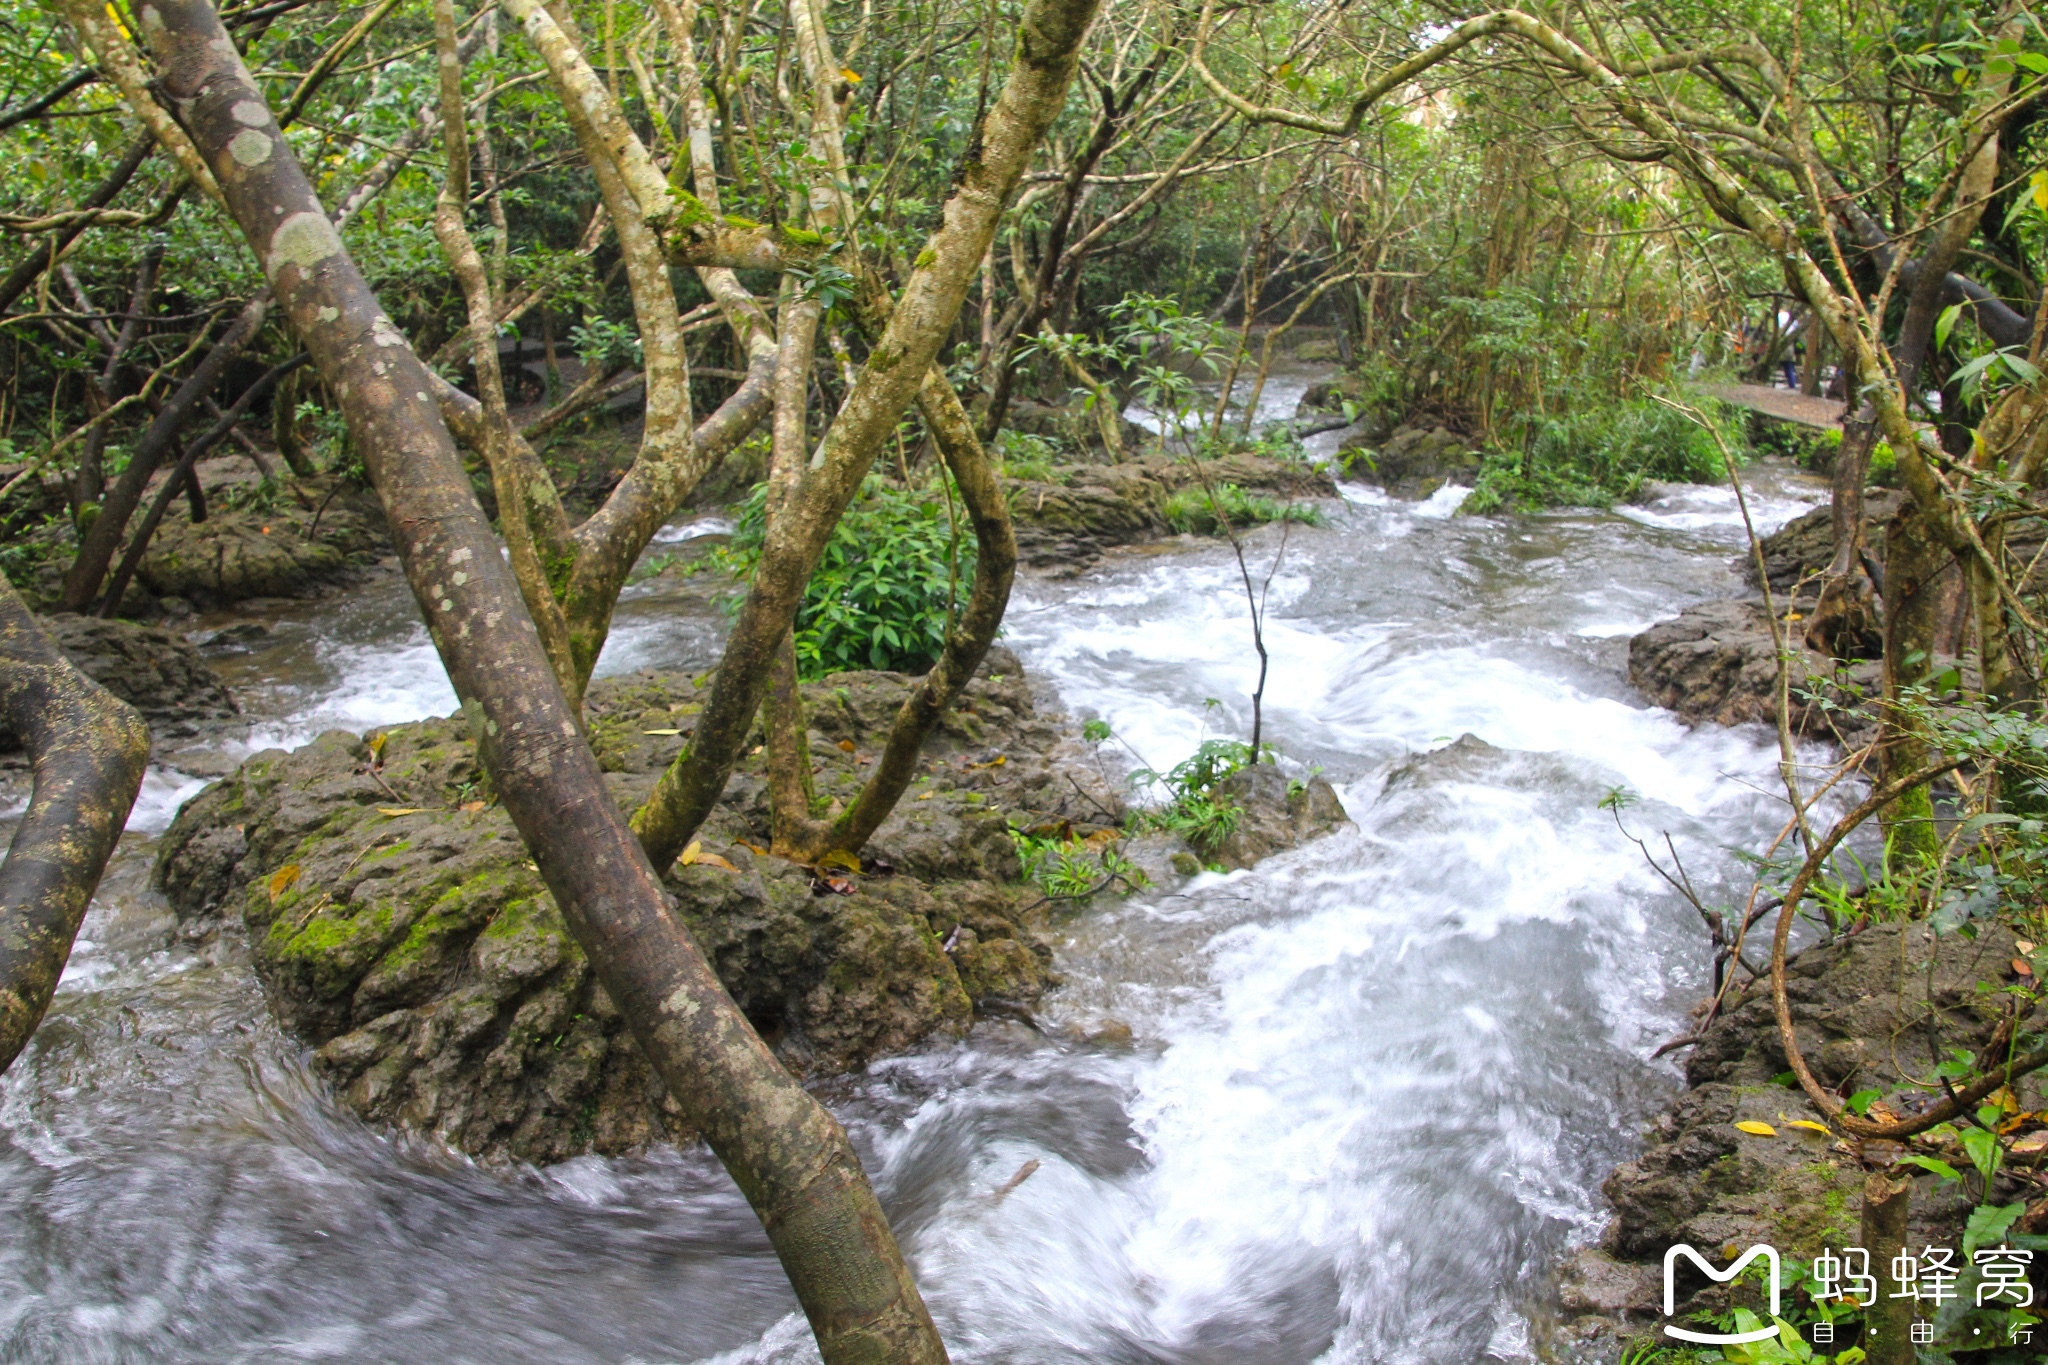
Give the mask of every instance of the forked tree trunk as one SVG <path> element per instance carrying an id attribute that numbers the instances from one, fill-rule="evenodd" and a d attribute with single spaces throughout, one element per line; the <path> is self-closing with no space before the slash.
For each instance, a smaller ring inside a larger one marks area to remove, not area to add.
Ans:
<path id="1" fill-rule="evenodd" d="M 761 1216 L 829 1362 L 942 1362 L 946 1354 L 843 1130 L 781 1067 L 746 1022 L 690 939 L 651 865 L 607 792 L 437 410 L 428 372 L 380 307 L 344 248 L 213 10 L 202 0 L 155 0 L 145 25 L 166 93 L 207 160 L 221 173 L 227 203 L 342 410 L 390 520 L 400 558 L 496 787 L 576 938 L 652 1064 Z"/>
<path id="2" fill-rule="evenodd" d="M 13 732 L 33 761 L 34 791 L 0 869 L 0 1073 L 5 1071 L 31 1036 L 48 1006 L 80 924 L 138 792 L 149 752 L 149 733 L 137 713 L 76 669 L 47 637 L 9 583 L 0 576 L 0 727 Z"/>

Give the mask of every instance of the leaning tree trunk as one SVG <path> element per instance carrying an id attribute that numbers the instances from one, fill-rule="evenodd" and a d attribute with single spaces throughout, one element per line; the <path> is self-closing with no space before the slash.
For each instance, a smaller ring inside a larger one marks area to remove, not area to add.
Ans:
<path id="1" fill-rule="evenodd" d="M 0 726 L 14 733 L 33 764 L 33 793 L 0 869 L 0 1072 L 4 1072 L 25 1045 L 46 1011 L 80 924 L 138 792 L 149 751 L 149 733 L 137 713 L 76 669 L 46 636 L 10 584 L 0 576 Z"/>
<path id="2" fill-rule="evenodd" d="M 225 200 L 343 413 L 388 515 L 401 561 L 501 797 L 572 931 L 651 1063 L 756 1209 L 787 1271 L 828 1362 L 943 1362 L 941 1343 L 843 1129 L 786 1073 L 751 1028 L 687 935 L 665 890 L 603 782 L 438 412 L 429 373 L 381 308 L 346 251 L 214 11 L 204 0 L 155 0 L 148 34 L 166 91 L 195 142 L 222 177 Z"/>

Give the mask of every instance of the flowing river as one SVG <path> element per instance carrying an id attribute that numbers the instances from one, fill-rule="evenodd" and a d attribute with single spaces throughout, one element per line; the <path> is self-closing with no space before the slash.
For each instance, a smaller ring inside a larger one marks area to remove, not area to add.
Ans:
<path id="1" fill-rule="evenodd" d="M 1647 1060 L 1706 987 L 1706 935 L 1597 805 L 1615 787 L 1639 793 L 1632 828 L 1671 831 L 1697 879 L 1738 875 L 1726 847 L 1758 845 L 1775 825 L 1774 748 L 1760 731 L 1691 730 L 1633 696 L 1622 677 L 1627 636 L 1690 601 L 1729 594 L 1742 525 L 1728 489 L 1682 489 L 1641 508 L 1494 519 L 1450 517 L 1455 493 L 1408 505 L 1350 486 L 1322 528 L 1293 528 L 1271 582 L 1266 732 L 1292 763 L 1321 766 L 1359 826 L 1230 877 L 1211 875 L 1087 911 L 1066 925 L 1056 990 L 1033 1026 L 1002 1019 L 820 1090 L 854 1134 L 957 1362 L 1163 1365 L 1529 1361 L 1542 1349 L 1546 1270 L 1560 1250 L 1599 1234 L 1601 1182 L 1676 1083 L 1676 1068 Z M 454 698 L 400 584 L 389 578 L 347 598 L 278 610 L 259 648 L 220 659 L 251 720 L 225 751 L 174 753 L 153 773 L 39 1037 L 0 1084 L 0 1359 L 39 1362 L 793 1362 L 817 1359 L 766 1238 L 720 1168 L 699 1150 L 502 1173 L 367 1128 L 336 1105 L 268 1014 L 239 941 L 186 943 L 146 881 L 153 837 L 206 773 L 253 749 L 450 711 Z M 1114 726 L 1107 762 L 1168 767 L 1206 735 L 1246 733 L 1255 666 L 1242 587 L 1225 546 L 1123 556 L 1075 579 L 1020 583 L 1005 640 L 1070 712 Z M 715 623 L 642 594 L 625 605 L 604 669 L 702 666 L 716 655 Z M 1758 466 L 1751 507 L 1765 531 L 1822 498 L 1813 480 Z M 1248 542 L 1255 575 L 1265 575 L 1281 538 L 1267 527 Z"/>

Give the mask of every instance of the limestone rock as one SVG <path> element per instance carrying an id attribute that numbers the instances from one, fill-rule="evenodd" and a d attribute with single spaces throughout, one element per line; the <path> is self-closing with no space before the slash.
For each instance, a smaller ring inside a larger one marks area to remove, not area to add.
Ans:
<path id="1" fill-rule="evenodd" d="M 1172 532 L 1165 515 L 1166 498 L 1207 478 L 1213 485 L 1234 484 L 1248 492 L 1291 498 L 1335 497 L 1335 486 L 1326 472 L 1302 461 L 1242 454 L 1204 460 L 1199 472 L 1186 462 L 1160 458 L 1103 466 L 1063 466 L 1054 481 L 1016 482 L 1009 489 L 1021 561 L 1035 567 L 1077 572 L 1110 548 L 1162 538 Z"/>
<path id="2" fill-rule="evenodd" d="M 190 933 L 206 934 L 223 913 L 243 924 L 270 1004 L 351 1106 L 371 1120 L 434 1135 L 478 1157 L 548 1162 L 590 1151 L 623 1153 L 681 1133 L 680 1119 L 598 984 L 502 809 L 485 802 L 485 779 L 460 717 L 392 727 L 371 737 L 331 731 L 297 753 L 259 753 L 186 806 L 162 841 L 155 878 Z M 1015 656 L 998 648 L 928 747 L 924 773 L 866 851 L 868 873 L 839 895 L 804 869 L 753 850 L 769 843 L 761 758 L 745 760 L 699 839 L 709 858 L 670 871 L 685 923 L 733 996 L 787 1066 L 800 1075 L 830 1075 L 967 1025 L 977 1005 L 1027 1008 L 1053 980 L 1040 894 L 1023 884 L 1008 824 L 1121 818 L 1120 798 L 1079 761 L 1083 745 L 1037 707 Z M 592 743 L 621 808 L 636 808 L 687 738 L 705 695 L 687 676 L 649 673 L 598 681 L 587 704 Z M 804 688 L 820 800 L 851 801 L 912 681 L 896 674 L 839 674 Z"/>
<path id="3" fill-rule="evenodd" d="M 1816 594 L 1818 578 L 1832 560 L 1833 544 L 1830 508 L 1823 506 L 1803 514 L 1759 541 L 1771 586 L 1775 593 L 1788 594 L 1804 585 L 1803 597 Z M 1881 565 L 1884 555 L 1885 527 L 1905 498 L 1900 492 L 1872 488 L 1865 493 L 1863 542 Z M 1735 558 L 1732 565 L 1745 580 L 1754 585 L 1757 578 L 1754 556 L 1746 550 Z"/>
<path id="4" fill-rule="evenodd" d="M 303 598 L 342 582 L 390 549 L 382 510 L 369 492 L 324 476 L 295 484 L 295 490 L 311 507 L 284 493 L 274 494 L 263 504 L 233 505 L 231 498 L 217 497 L 206 521 L 194 525 L 181 501 L 164 519 L 143 558 L 137 578 L 157 598 L 180 598 L 204 612 L 256 597 Z"/>
<path id="5" fill-rule="evenodd" d="M 1449 482 L 1470 482 L 1479 472 L 1482 458 L 1462 439 L 1440 425 L 1432 428 L 1414 426 L 1399 428 L 1374 451 L 1362 436 L 1347 436 L 1338 447 L 1348 476 L 1381 486 L 1393 495 L 1410 499 L 1425 499 Z"/>
<path id="6" fill-rule="evenodd" d="M 172 631 L 131 622 L 68 614 L 41 617 L 41 625 L 75 665 L 117 697 L 136 707 L 158 738 L 184 738 L 196 733 L 203 722 L 233 719 L 239 712 L 234 700 L 197 648 Z M 0 747 L 13 747 L 15 738 L 0 728 Z"/>
<path id="7" fill-rule="evenodd" d="M 1696 724 L 1705 721 L 1728 725 L 1750 722 L 1772 723 L 1776 695 L 1777 651 L 1763 602 L 1752 598 L 1700 603 L 1630 639 L 1627 677 L 1649 700 Z M 1846 663 L 1830 660 L 1798 644 L 1796 621 L 1785 627 L 1797 647 L 1791 701 L 1796 732 L 1819 737 L 1838 732 L 1847 741 L 1863 733 L 1872 723 L 1859 707 L 1877 691 L 1880 664 L 1872 660 Z M 1832 710 L 1800 697 L 1801 690 L 1825 693 L 1836 705 Z"/>
<path id="8" fill-rule="evenodd" d="M 1822 1247 L 1854 1244 L 1864 1168 L 1851 1146 L 1793 1122 L 1820 1120 L 1801 1092 L 1774 1082 L 1788 1067 L 1779 1038 L 1766 977 L 1732 993 L 1687 1060 L 1688 1088 L 1653 1125 L 1645 1153 L 1615 1170 L 1603 1188 L 1616 1213 L 1603 1244 L 1609 1255 L 1650 1268 L 1674 1242 L 1710 1248 L 1770 1243 L 1788 1258 L 1808 1259 Z M 1926 1094 L 1906 1081 L 1902 1069 L 1918 1080 L 1937 1064 L 1934 1047 L 1979 1051 L 1991 1037 L 2004 997 L 1978 990 L 1978 983 L 2011 980 L 2012 934 L 1986 925 L 1974 939 L 1935 935 L 1926 923 L 1874 925 L 1795 955 L 1788 965 L 1788 989 L 1801 1050 L 1827 1083 L 1841 1090 L 1876 1089 L 1897 1112 L 1912 1112 Z M 1953 1188 L 1917 1175 L 1910 1243 L 1954 1244 L 1970 1206 Z M 1722 1306 L 1725 1293 L 1699 1278 L 1681 1285 L 1693 1308 Z M 2020 1109 L 2040 1107 L 2044 1081 L 2038 1072 L 2018 1084 Z M 1734 1125 L 1747 1120 L 1771 1126 L 1775 1134 L 1745 1132 Z M 2041 1010 L 2021 1026 L 2040 1027 Z"/>
<path id="9" fill-rule="evenodd" d="M 1295 847 L 1352 823 L 1330 783 L 1317 776 L 1301 781 L 1290 780 L 1276 765 L 1263 763 L 1240 769 L 1218 784 L 1217 794 L 1243 810 L 1236 828 L 1216 849 L 1213 860 L 1228 868 L 1245 868 L 1276 852 Z"/>

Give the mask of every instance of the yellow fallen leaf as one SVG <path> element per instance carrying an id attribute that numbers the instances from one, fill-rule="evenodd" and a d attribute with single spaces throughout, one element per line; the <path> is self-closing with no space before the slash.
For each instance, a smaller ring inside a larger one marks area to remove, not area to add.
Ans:
<path id="1" fill-rule="evenodd" d="M 695 864 L 702 855 L 701 840 L 692 840 L 678 857 L 678 864 L 686 866 Z"/>
<path id="2" fill-rule="evenodd" d="M 1788 1126 L 1809 1130 L 1827 1136 L 1832 1136 L 1831 1130 L 1823 1124 L 1803 1119 L 1788 1121 Z"/>
<path id="3" fill-rule="evenodd" d="M 374 759 L 380 758 L 383 749 L 387 743 L 389 736 L 387 732 L 373 736 L 367 740 L 366 745 Z"/>
<path id="4" fill-rule="evenodd" d="M 2036 945 L 2028 940 L 2021 939 L 2015 941 L 2015 946 L 2020 953 L 2030 955 L 2034 952 Z"/>
<path id="5" fill-rule="evenodd" d="M 852 740 L 842 740 L 837 742 L 837 747 L 844 752 L 851 754 L 855 752 L 856 746 Z"/>
<path id="6" fill-rule="evenodd" d="M 843 850 L 832 850 L 819 859 L 819 868 L 836 867 L 857 873 L 861 870 L 858 858 Z"/>
<path id="7" fill-rule="evenodd" d="M 660 729 L 647 729 L 642 731 L 642 735 L 661 736 L 676 736 L 682 733 L 681 729 L 673 728 L 662 728 Z"/>
<path id="8" fill-rule="evenodd" d="M 1772 1137 L 1776 1136 L 1776 1131 L 1770 1124 L 1754 1120 L 1737 1122 L 1733 1125 L 1739 1130 L 1751 1135 Z"/>
<path id="9" fill-rule="evenodd" d="M 267 880 L 267 889 L 271 903 L 275 904 L 284 893 L 299 882 L 302 872 L 300 865 L 295 863 L 285 865 L 274 872 Z"/>
<path id="10" fill-rule="evenodd" d="M 916 797 L 915 800 L 920 801 L 925 801 L 931 799 L 936 793 L 928 791 Z"/>
<path id="11" fill-rule="evenodd" d="M 695 861 L 697 865 L 708 865 L 717 867 L 730 872 L 737 872 L 737 868 L 729 861 L 720 855 L 708 853 L 700 853 Z"/>
<path id="12" fill-rule="evenodd" d="M 474 800 L 461 805 L 460 809 L 466 813 L 475 813 L 486 809 L 486 803 L 480 800 Z"/>
<path id="13" fill-rule="evenodd" d="M 841 79 L 850 84 L 857 84 L 862 80 L 862 76 L 850 68 L 842 67 L 839 72 Z"/>
<path id="14" fill-rule="evenodd" d="M 377 807 L 377 813 L 389 817 L 399 817 L 418 813 L 422 813 L 422 808 L 394 807 Z"/>

